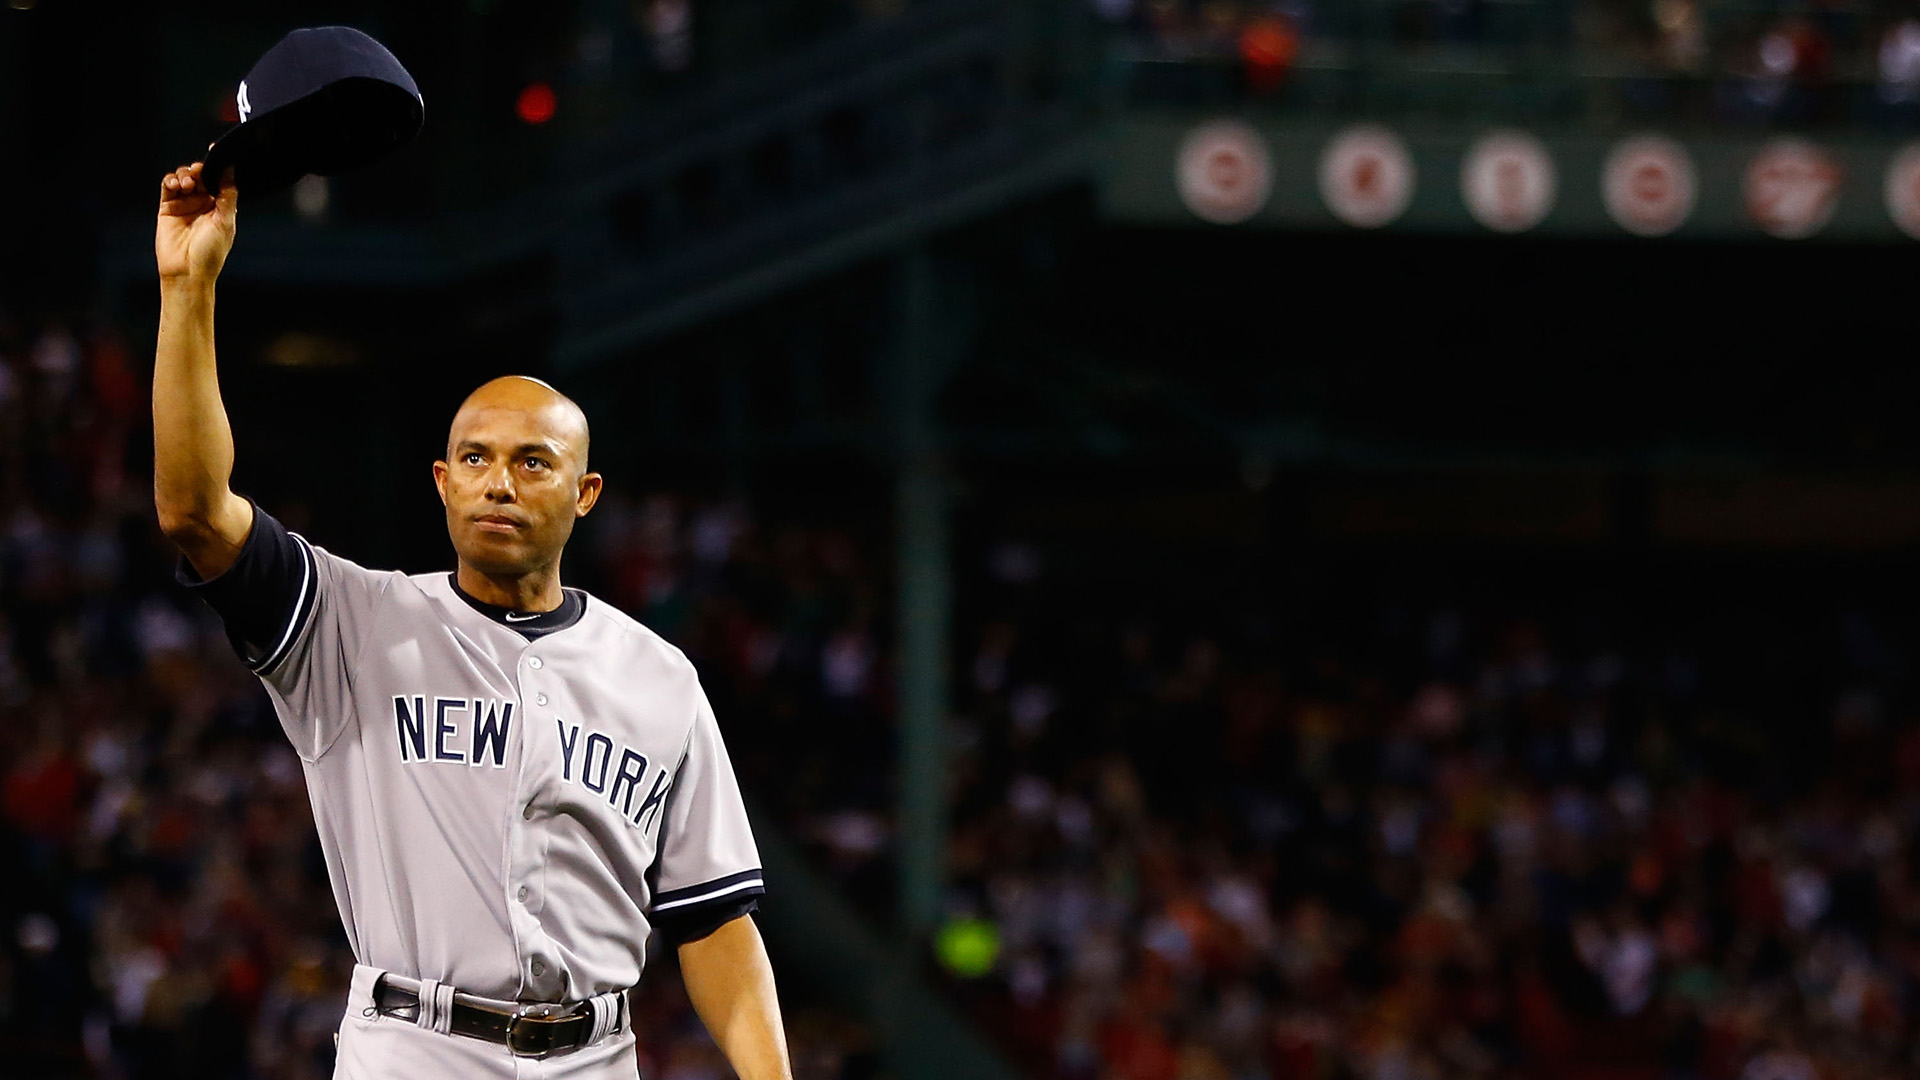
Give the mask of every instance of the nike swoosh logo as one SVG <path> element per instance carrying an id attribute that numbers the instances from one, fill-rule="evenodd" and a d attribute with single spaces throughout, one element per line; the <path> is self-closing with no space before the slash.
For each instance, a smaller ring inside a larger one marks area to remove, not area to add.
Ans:
<path id="1" fill-rule="evenodd" d="M 527 621 L 538 618 L 541 613 L 531 613 L 524 615 L 517 616 L 513 613 L 505 613 L 504 618 L 510 622 L 518 622 Z"/>

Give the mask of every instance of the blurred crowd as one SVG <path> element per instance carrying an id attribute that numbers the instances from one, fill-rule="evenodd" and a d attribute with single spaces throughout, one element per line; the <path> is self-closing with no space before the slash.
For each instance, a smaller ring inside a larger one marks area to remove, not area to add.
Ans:
<path id="1" fill-rule="evenodd" d="M 8 1077 L 297 1079 L 328 1077 L 351 965 L 312 823 L 303 775 L 257 682 L 236 662 L 212 613 L 171 584 L 174 556 L 152 521 L 146 368 L 115 334 L 73 325 L 24 326 L 0 316 L 0 865 L 15 884 L 0 893 L 0 1069 Z M 686 1000 L 670 951 L 658 947 L 633 1004 L 643 1075 L 652 1080 L 719 1080 L 732 1075 Z M 800 1001 L 787 1016 L 798 1077 L 825 1080 L 871 1075 L 861 1028 Z"/>
<path id="2" fill-rule="evenodd" d="M 963 911 L 992 921 L 1002 950 L 992 976 L 970 1000 L 1042 1076 L 1142 1080 L 1342 1077 L 1412 1080 L 1484 1076 L 1840 1080 L 1909 1076 L 1920 1067 L 1920 726 L 1900 711 L 1901 642 L 1859 610 L 1789 624 L 1732 612 L 1631 634 L 1584 613 L 1539 614 L 1333 600 L 1355 612 L 1293 612 L 1327 635 L 1282 644 L 1260 618 L 1092 623 L 1021 602 L 981 622 L 966 680 L 969 754 L 954 851 Z"/>
<path id="3" fill-rule="evenodd" d="M 1909 127 L 1920 110 L 1920 14 L 1904 4 L 1850 0 L 1731 2 L 1724 0 L 1586 0 L 1577 4 L 1532 0 L 1090 0 L 1096 11 L 1121 32 L 1128 54 L 1138 59 L 1224 67 L 1238 73 L 1238 90 L 1255 95 L 1283 90 L 1297 62 L 1383 71 L 1381 47 L 1396 48 L 1403 68 L 1444 75 L 1449 53 L 1462 60 L 1464 72 L 1485 74 L 1489 62 L 1528 83 L 1584 75 L 1618 91 L 1607 100 L 1626 110 L 1724 123 L 1832 123 L 1846 120 Z"/>
<path id="4" fill-rule="evenodd" d="M 1141 561 L 1125 589 L 1023 542 L 962 543 L 953 670 L 951 887 L 927 968 L 1030 1075 L 1064 1080 L 1427 1080 L 1462 1077 L 1682 1080 L 1880 1080 L 1920 1070 L 1920 737 L 1905 679 L 1918 635 L 1883 605 L 1807 604 L 1777 590 L 1729 605 L 1541 589 L 1512 602 L 1381 585 L 1358 563 L 1290 594 L 1244 583 L 1184 594 L 1164 558 Z M 257 685 L 231 657 L 215 620 L 170 584 L 172 557 L 151 523 L 144 377 L 120 338 L 88 327 L 0 325 L 0 854 L 17 884 L 0 896 L 0 1054 L 19 1075 L 326 1077 L 349 966 L 299 770 Z M 790 833 L 878 919 L 892 908 L 892 678 L 886 514 L 817 500 L 789 512 L 727 500 L 614 492 L 587 521 L 568 576 L 682 644 L 700 665 L 757 816 Z M 729 1076 L 660 955 L 636 998 L 644 1076 L 668 1080 Z M 864 1031 L 826 1011 L 798 1008 L 790 1018 L 799 1074 L 808 1080 L 872 1075 Z"/>
<path id="5" fill-rule="evenodd" d="M 792 51 L 843 30 L 889 19 L 907 9 L 910 0 L 694 0 L 637 0 L 630 4 L 607 5 L 583 13 L 577 47 L 571 59 L 575 75 L 590 78 L 612 76 L 663 89 L 683 77 L 723 79 L 791 55 Z"/>
<path id="6" fill-rule="evenodd" d="M 1082 0 L 1114 33 L 1123 57 L 1153 65 L 1229 73 L 1228 92 L 1256 97 L 1284 93 L 1300 65 L 1356 74 L 1379 84 L 1353 98 L 1353 85 L 1317 85 L 1309 94 L 1317 106 L 1420 99 L 1422 77 L 1507 75 L 1516 92 L 1515 105 L 1530 113 L 1553 106 L 1541 84 L 1579 76 L 1606 91 L 1573 109 L 1728 124 L 1869 124 L 1902 128 L 1920 124 L 1920 12 L 1892 0 L 1141 0 Z M 625 24 L 586 22 L 576 58 L 584 74 L 619 69 L 656 81 L 692 73 L 721 77 L 787 55 L 795 45 L 888 19 L 910 8 L 909 0 L 786 0 L 780 3 L 649 1 L 633 5 Z M 1191 104 L 1223 90 L 1216 80 L 1135 71 L 1132 92 Z M 1446 92 L 1433 90 L 1426 105 L 1442 104 Z M 1494 100 L 1483 86 L 1476 108 Z"/>

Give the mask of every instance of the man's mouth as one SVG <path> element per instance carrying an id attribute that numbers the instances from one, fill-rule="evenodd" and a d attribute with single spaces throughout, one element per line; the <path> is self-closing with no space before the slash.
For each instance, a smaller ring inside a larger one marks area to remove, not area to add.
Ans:
<path id="1" fill-rule="evenodd" d="M 474 523 L 483 531 L 503 533 L 511 533 L 519 531 L 524 525 L 517 520 L 504 515 L 490 514 L 475 518 Z"/>

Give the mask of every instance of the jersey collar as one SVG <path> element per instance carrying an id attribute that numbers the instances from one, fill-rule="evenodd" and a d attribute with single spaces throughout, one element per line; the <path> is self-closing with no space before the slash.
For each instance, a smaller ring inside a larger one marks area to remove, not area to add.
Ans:
<path id="1" fill-rule="evenodd" d="M 572 626 L 583 617 L 586 609 L 584 594 L 578 589 L 563 588 L 563 601 L 557 609 L 545 612 L 520 612 L 479 600 L 467 593 L 458 585 L 456 573 L 448 572 L 448 582 L 453 592 L 470 607 L 491 619 L 531 640 Z"/>

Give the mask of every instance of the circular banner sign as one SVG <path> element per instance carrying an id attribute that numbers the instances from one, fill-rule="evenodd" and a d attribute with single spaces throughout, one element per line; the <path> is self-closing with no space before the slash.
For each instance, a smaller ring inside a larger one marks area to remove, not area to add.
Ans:
<path id="1" fill-rule="evenodd" d="M 1220 224 L 1235 224 L 1250 218 L 1264 206 L 1272 189 L 1269 153 L 1258 133 L 1243 123 L 1222 120 L 1195 128 L 1183 140 L 1178 151 L 1176 182 L 1180 197 L 1190 211 L 1204 220 Z"/>
<path id="2" fill-rule="evenodd" d="M 1820 231 L 1830 220 L 1836 208 L 1842 171 L 1832 157 L 1819 147 L 1805 140 L 1777 139 L 1763 147 L 1748 166 L 1745 179 L 1745 197 L 1748 214 L 1761 229 L 1778 238 L 1795 239 L 1809 237 Z"/>
<path id="3" fill-rule="evenodd" d="M 1887 168 L 1884 183 L 1884 194 L 1887 211 L 1896 225 L 1909 236 L 1920 240 L 1920 143 L 1907 145 L 1896 154 Z"/>
<path id="4" fill-rule="evenodd" d="M 1374 125 L 1359 125 L 1343 131 L 1329 143 L 1321 158 L 1318 177 L 1320 194 L 1331 212 L 1344 223 L 1361 228 L 1380 228 L 1398 219 L 1410 203 L 1417 180 L 1412 158 L 1402 140 L 1388 129 Z"/>
<path id="5" fill-rule="evenodd" d="M 1683 145 L 1661 136 L 1641 136 L 1623 140 L 1610 152 L 1603 169 L 1603 198 L 1610 215 L 1623 228 L 1639 236 L 1658 236 L 1668 234 L 1685 222 L 1695 206 L 1698 179 L 1690 157 Z"/>
<path id="6" fill-rule="evenodd" d="M 1551 210 L 1556 193 L 1557 178 L 1552 158 L 1539 140 L 1521 131 L 1498 131 L 1482 137 L 1470 149 L 1462 165 L 1461 182 L 1464 199 L 1474 218 L 1491 230 L 1513 233 L 1525 231 L 1538 224 Z"/>

